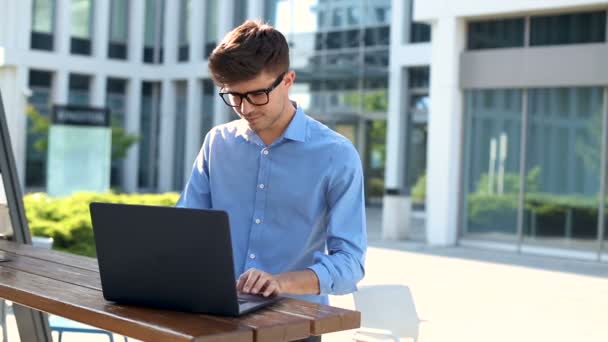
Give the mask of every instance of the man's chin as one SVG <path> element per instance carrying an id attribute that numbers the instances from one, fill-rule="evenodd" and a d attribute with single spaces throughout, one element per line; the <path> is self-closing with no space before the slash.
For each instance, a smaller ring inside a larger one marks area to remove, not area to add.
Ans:
<path id="1" fill-rule="evenodd" d="M 257 133 L 260 129 L 258 125 L 255 123 L 248 122 L 248 127 L 253 131 Z"/>

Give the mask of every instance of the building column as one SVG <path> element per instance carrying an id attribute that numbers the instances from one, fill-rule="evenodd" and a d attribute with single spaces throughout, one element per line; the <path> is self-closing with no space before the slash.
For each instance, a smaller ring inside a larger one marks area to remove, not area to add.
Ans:
<path id="1" fill-rule="evenodd" d="M 130 0 L 128 38 L 128 58 L 131 63 L 139 65 L 143 64 L 143 49 L 145 10 L 145 4 L 144 0 Z M 141 92 L 136 94 L 137 98 L 141 98 Z"/>
<path id="2" fill-rule="evenodd" d="M 259 19 L 263 21 L 265 16 L 264 9 L 265 11 L 264 4 L 264 0 L 251 0 L 247 1 L 247 7 L 246 18 L 249 19 Z"/>
<path id="3" fill-rule="evenodd" d="M 404 239 L 408 237 L 411 218 L 411 200 L 409 190 L 407 186 L 407 151 L 408 129 L 407 125 L 408 103 L 406 74 L 406 70 L 400 63 L 399 48 L 407 43 L 404 37 L 409 35 L 411 20 L 409 1 L 392 1 L 392 23 L 390 51 L 389 82 L 389 106 L 387 116 L 387 136 L 385 176 L 385 193 L 383 197 L 382 234 L 383 239 L 393 240 Z"/>
<path id="4" fill-rule="evenodd" d="M 69 81 L 69 72 L 65 69 L 58 69 L 54 74 L 52 88 L 52 104 L 54 105 L 56 104 L 65 105 L 68 103 Z"/>
<path id="5" fill-rule="evenodd" d="M 2 93 L 2 99 L 7 119 L 7 124 L 13 151 L 15 158 L 17 172 L 20 184 L 23 190 L 25 182 L 26 141 L 27 131 L 27 123 L 25 114 L 26 110 L 28 92 L 27 83 L 27 69 L 22 66 L 12 66 L 0 66 L 0 89 Z"/>
<path id="6" fill-rule="evenodd" d="M 202 82 L 195 78 L 189 78 L 187 84 L 186 130 L 186 137 L 185 156 L 184 161 L 178 161 L 184 163 L 185 180 L 189 178 L 191 171 L 193 162 L 197 155 L 202 143 L 201 128 L 202 114 L 201 102 L 202 90 Z"/>
<path id="7" fill-rule="evenodd" d="M 427 166 L 426 225 L 427 243 L 434 245 L 450 245 L 455 244 L 458 234 L 458 220 L 461 165 L 461 149 L 462 143 L 461 130 L 463 113 L 462 104 L 462 94 L 459 84 L 459 65 L 460 55 L 464 48 L 465 34 L 465 25 L 464 20 L 452 17 L 442 17 L 432 24 L 432 55 L 430 73 L 430 108 L 428 130 Z"/>
<path id="8" fill-rule="evenodd" d="M 164 24 L 163 48 L 164 56 L 163 64 L 168 65 L 173 65 L 177 63 L 178 37 L 179 22 L 185 18 L 180 18 L 180 13 L 179 9 L 180 1 L 165 1 Z"/>
<path id="9" fill-rule="evenodd" d="M 408 237 L 411 220 L 411 203 L 410 190 L 407 185 L 407 152 L 408 128 L 408 97 L 404 95 L 407 91 L 406 69 L 396 63 L 391 68 L 389 75 L 389 106 L 387 120 L 387 136 L 385 178 L 385 193 L 383 203 L 382 238 L 392 240 L 404 239 Z"/>
<path id="10" fill-rule="evenodd" d="M 127 133 L 136 134 L 141 136 L 142 132 L 140 130 L 141 114 L 142 80 L 135 78 L 133 78 L 128 81 L 127 90 L 127 99 L 125 121 L 125 128 Z M 139 162 L 139 142 L 131 146 L 128 151 L 124 162 L 123 175 L 123 187 L 126 192 L 136 192 L 138 188 Z"/>
<path id="11" fill-rule="evenodd" d="M 219 14 L 218 23 L 218 43 L 224 36 L 224 35 L 234 28 L 234 12 L 235 0 L 218 0 L 218 16 Z"/>
<path id="12" fill-rule="evenodd" d="M 55 17 L 54 27 L 55 27 L 54 37 L 55 41 L 55 51 L 60 55 L 66 56 L 70 54 L 71 25 L 71 0 L 56 0 Z"/>
<path id="13" fill-rule="evenodd" d="M 205 25 L 205 17 L 204 13 L 205 9 L 205 2 L 193 0 L 191 3 L 191 9 L 189 26 L 190 32 L 190 40 L 189 59 L 190 63 L 197 63 L 203 60 L 203 48 L 205 37 L 204 33 Z"/>
<path id="14" fill-rule="evenodd" d="M 223 0 L 218 2 L 218 13 L 219 17 L 218 24 L 218 33 L 217 42 L 219 43 L 223 38 L 234 26 L 234 20 L 233 16 L 234 12 L 234 0 Z M 229 111 L 230 110 L 219 96 L 214 96 L 214 126 L 216 126 L 227 122 L 230 118 Z M 215 86 L 215 92 L 218 93 L 220 89 Z"/>
<path id="15" fill-rule="evenodd" d="M 110 0 L 104 1 L 93 1 L 92 4 L 94 6 L 93 11 L 93 25 L 94 25 L 92 34 L 93 56 L 98 59 L 107 59 L 108 57 L 109 34 L 110 16 Z"/>
<path id="16" fill-rule="evenodd" d="M 9 1 L 9 9 L 12 4 L 17 11 L 12 19 L 13 15 L 7 12 L 3 19 L 9 21 L 7 29 L 9 30 L 8 34 L 6 38 L 16 40 L 13 45 L 19 50 L 29 50 L 31 44 L 32 18 L 32 11 L 33 5 L 32 0 L 21 0 L 23 1 L 15 2 Z M 10 25 L 11 20 L 17 20 L 17 25 Z M 16 31 L 10 32 L 12 28 Z"/>
<path id="17" fill-rule="evenodd" d="M 25 114 L 30 93 L 28 86 L 28 69 L 19 63 L 20 51 L 28 51 L 30 47 L 30 41 L 32 4 L 31 0 L 9 1 L 0 6 L 3 13 L 2 24 L 0 24 L 0 88 L 2 92 L 6 118 L 16 164 L 17 175 L 22 189 L 25 183 L 25 171 L 27 131 L 27 118 Z"/>
<path id="18" fill-rule="evenodd" d="M 106 75 L 102 74 L 97 74 L 93 76 L 91 84 L 91 106 L 96 107 L 106 107 L 106 89 L 107 79 Z"/>
<path id="19" fill-rule="evenodd" d="M 166 192 L 172 190 L 173 178 L 173 173 L 174 155 L 175 115 L 175 84 L 170 80 L 163 80 L 161 94 L 160 126 L 159 147 L 159 167 L 157 176 L 158 192 Z"/>

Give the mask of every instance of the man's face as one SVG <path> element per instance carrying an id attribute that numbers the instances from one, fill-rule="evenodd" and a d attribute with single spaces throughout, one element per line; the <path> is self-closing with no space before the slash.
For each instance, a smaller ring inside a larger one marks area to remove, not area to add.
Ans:
<path id="1" fill-rule="evenodd" d="M 237 106 L 233 107 L 234 111 L 241 117 L 247 121 L 250 128 L 257 133 L 267 131 L 271 131 L 275 128 L 280 129 L 281 120 L 280 119 L 286 110 L 286 105 L 289 104 L 288 93 L 288 89 L 293 82 L 295 74 L 292 70 L 281 74 L 263 72 L 255 78 L 251 80 L 226 85 L 221 91 L 225 93 L 232 93 L 228 96 L 224 96 L 225 99 L 232 99 L 232 104 Z M 247 94 L 247 98 L 242 97 Z"/>

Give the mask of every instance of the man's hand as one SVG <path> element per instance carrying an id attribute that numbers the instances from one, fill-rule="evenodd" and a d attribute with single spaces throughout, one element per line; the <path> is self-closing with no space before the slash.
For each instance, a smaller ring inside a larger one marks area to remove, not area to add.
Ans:
<path id="1" fill-rule="evenodd" d="M 237 290 L 243 293 L 258 295 L 262 295 L 265 297 L 279 295 L 283 293 L 282 285 L 280 281 L 280 277 L 265 272 L 257 269 L 252 268 L 248 270 L 240 276 L 237 282 Z"/>
<path id="2" fill-rule="evenodd" d="M 310 269 L 299 271 L 287 272 L 273 275 L 257 269 L 253 268 L 248 270 L 240 276 L 237 282 L 237 290 L 247 294 L 262 295 L 266 297 L 277 295 L 290 294 L 294 295 L 319 294 L 319 281 L 315 273 Z"/>

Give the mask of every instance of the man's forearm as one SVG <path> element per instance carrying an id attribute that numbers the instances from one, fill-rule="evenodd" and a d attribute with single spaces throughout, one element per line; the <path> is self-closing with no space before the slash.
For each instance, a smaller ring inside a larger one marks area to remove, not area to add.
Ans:
<path id="1" fill-rule="evenodd" d="M 276 276 L 280 284 L 281 290 L 282 293 L 298 295 L 313 294 L 320 294 L 320 289 L 319 280 L 315 272 L 307 268 L 306 270 L 282 273 Z"/>

